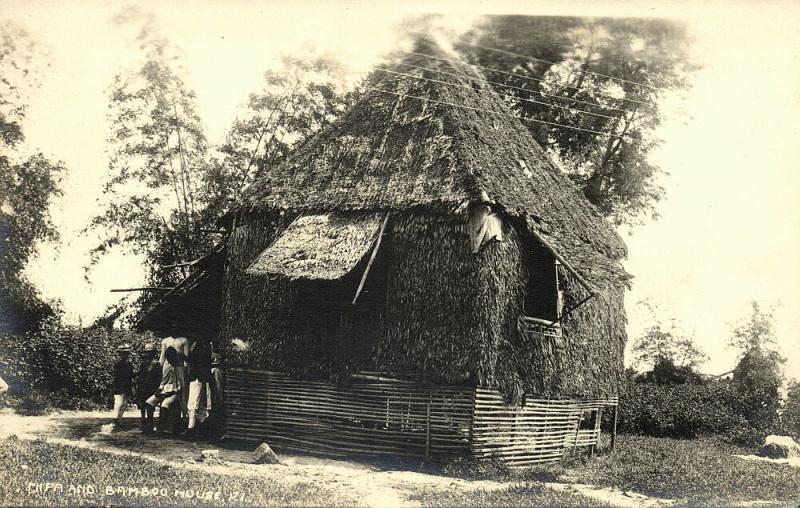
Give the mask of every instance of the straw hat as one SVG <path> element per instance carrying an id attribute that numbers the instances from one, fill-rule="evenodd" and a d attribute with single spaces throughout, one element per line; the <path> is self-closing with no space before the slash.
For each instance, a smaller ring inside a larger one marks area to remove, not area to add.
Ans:
<path id="1" fill-rule="evenodd" d="M 156 345 L 152 343 L 146 343 L 144 346 L 144 352 L 155 352 L 156 350 Z"/>
<path id="2" fill-rule="evenodd" d="M 117 352 L 125 352 L 130 353 L 132 349 L 131 345 L 127 343 L 124 343 L 116 348 Z"/>

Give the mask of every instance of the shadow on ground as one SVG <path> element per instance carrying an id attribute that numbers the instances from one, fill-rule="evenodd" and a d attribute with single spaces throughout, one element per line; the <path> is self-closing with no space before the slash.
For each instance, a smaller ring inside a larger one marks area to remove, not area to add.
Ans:
<path id="1" fill-rule="evenodd" d="M 134 417 L 123 418 L 122 423 L 109 433 L 103 432 L 101 428 L 111 422 L 110 418 L 99 415 L 51 415 L 48 426 L 38 429 L 32 429 L 28 433 L 33 436 L 87 442 L 105 448 L 111 448 L 123 451 L 148 455 L 152 457 L 179 463 L 198 459 L 202 450 L 218 450 L 218 457 L 221 461 L 245 464 L 255 464 L 253 452 L 259 443 L 243 441 L 186 441 L 175 435 L 167 433 L 144 434 L 140 431 L 138 418 Z M 306 454 L 292 450 L 285 450 L 277 446 L 275 450 L 281 460 L 290 465 L 341 465 L 341 467 L 379 471 L 414 471 L 435 474 L 441 469 L 439 465 L 422 463 L 418 460 L 364 457 L 349 458 L 346 461 Z"/>

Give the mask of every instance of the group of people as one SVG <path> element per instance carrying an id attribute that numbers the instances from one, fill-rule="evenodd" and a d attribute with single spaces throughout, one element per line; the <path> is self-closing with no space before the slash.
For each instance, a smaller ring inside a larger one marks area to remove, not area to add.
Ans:
<path id="1" fill-rule="evenodd" d="M 140 364 L 135 371 L 130 359 L 132 348 L 128 343 L 117 348 L 120 359 L 115 363 L 113 384 L 114 404 L 114 426 L 118 426 L 135 390 L 135 400 L 140 412 L 140 424 L 143 433 L 152 433 L 157 431 L 177 433 L 190 440 L 202 437 L 211 438 L 218 437 L 221 431 L 223 416 L 223 374 L 221 358 L 208 341 L 182 337 L 176 338 L 168 337 L 161 340 L 160 355 L 156 344 L 146 344 L 140 354 Z M 154 421 L 156 407 L 160 409 L 157 426 Z"/>

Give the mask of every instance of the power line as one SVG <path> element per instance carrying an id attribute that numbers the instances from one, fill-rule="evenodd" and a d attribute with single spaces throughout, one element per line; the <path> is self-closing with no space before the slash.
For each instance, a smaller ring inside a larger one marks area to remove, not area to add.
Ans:
<path id="1" fill-rule="evenodd" d="M 486 46 L 475 43 L 471 43 L 463 42 L 463 44 L 472 46 L 491 51 L 528 59 L 533 61 L 551 64 L 552 65 L 558 65 L 558 63 L 543 59 L 506 50 Z M 613 80 L 631 84 L 633 85 L 645 87 L 654 90 L 658 90 L 658 88 L 648 84 L 596 72 L 584 70 L 586 73 L 607 78 Z"/>
<path id="2" fill-rule="evenodd" d="M 583 110 L 566 106 L 552 104 L 545 102 L 532 99 L 524 98 L 508 94 L 502 94 L 491 90 L 496 95 L 502 97 L 507 97 L 528 102 L 556 108 L 564 109 L 576 112 L 609 119 L 617 121 L 618 117 Z M 414 79 L 427 81 L 452 86 L 456 86 L 473 90 L 475 89 L 471 86 L 466 84 L 456 83 L 413 75 L 385 69 L 377 68 L 376 70 L 380 72 L 389 73 Z"/>
<path id="3" fill-rule="evenodd" d="M 487 78 L 486 82 L 493 85 L 505 87 L 511 89 L 517 90 L 540 95 L 540 96 L 566 100 L 576 103 L 588 105 L 597 107 L 601 107 L 606 110 L 613 111 L 626 112 L 626 110 L 619 108 L 604 106 L 599 105 L 595 103 L 548 93 L 517 86 L 489 80 Z M 466 76 L 464 75 L 433 68 L 402 62 L 398 62 L 398 65 L 406 66 L 422 70 L 425 70 L 451 76 L 460 78 Z"/>
<path id="4" fill-rule="evenodd" d="M 459 108 L 516 118 L 522 121 L 526 121 L 544 124 L 557 127 L 566 128 L 589 133 L 611 138 L 619 138 L 626 139 L 641 140 L 641 138 L 628 135 L 619 135 L 578 127 L 542 120 L 527 118 L 505 112 L 489 110 L 470 106 L 416 96 L 401 93 L 370 86 L 365 89 L 373 90 L 398 96 L 410 98 L 432 103 L 446 105 Z"/>
<path id="5" fill-rule="evenodd" d="M 456 43 L 476 47 L 490 51 L 523 58 L 538 62 L 545 63 L 552 65 L 559 65 L 559 63 L 507 50 L 487 46 L 476 43 L 472 43 L 463 41 L 459 41 Z M 586 73 L 638 86 L 642 86 L 654 90 L 659 90 L 655 86 L 614 76 L 591 71 L 584 70 Z M 429 36 L 430 34 L 419 30 L 410 32 L 418 35 Z"/>
<path id="6" fill-rule="evenodd" d="M 499 69 L 473 64 L 466 63 L 461 61 L 428 54 L 409 51 L 408 53 L 413 55 L 426 57 L 442 61 L 459 63 L 463 65 L 468 65 L 479 69 L 511 76 L 533 81 L 541 82 L 545 82 L 544 79 L 527 76 Z M 600 95 L 612 99 L 627 101 L 645 105 L 652 105 L 651 103 L 634 99 L 626 98 L 616 98 L 607 94 L 597 93 Z M 578 87 L 570 85 L 565 85 L 565 88 L 569 88 L 581 91 L 583 90 Z"/>

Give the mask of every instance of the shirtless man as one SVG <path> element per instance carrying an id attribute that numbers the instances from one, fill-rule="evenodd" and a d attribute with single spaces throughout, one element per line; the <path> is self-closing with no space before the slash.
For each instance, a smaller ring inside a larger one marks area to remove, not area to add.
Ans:
<path id="1" fill-rule="evenodd" d="M 181 361 L 185 362 L 189 354 L 189 342 L 187 338 L 183 337 L 165 337 L 161 342 L 160 358 L 159 361 L 163 367 L 166 361 L 166 350 L 171 346 L 178 352 L 181 357 Z"/>

